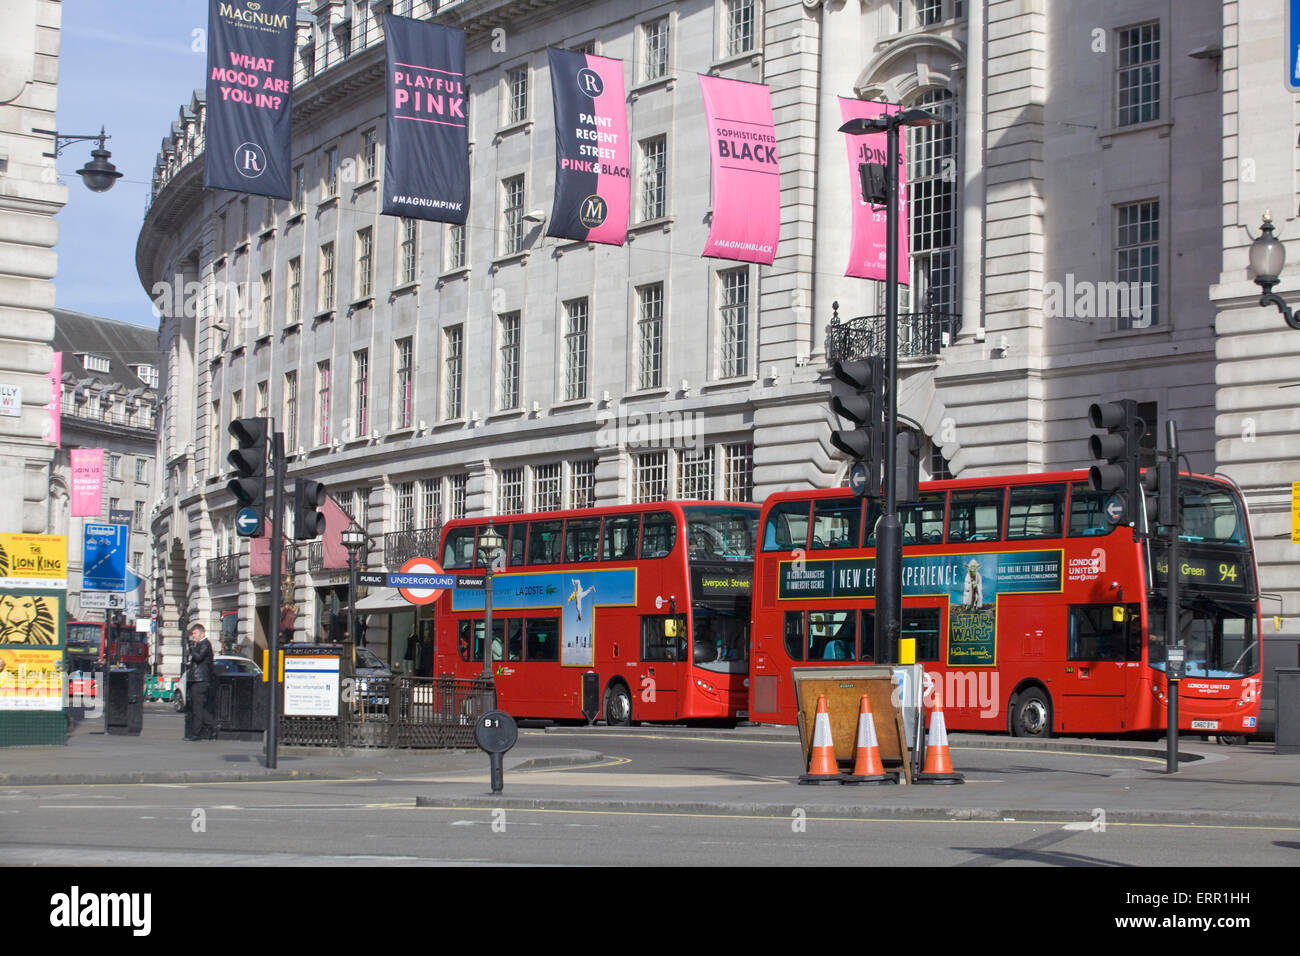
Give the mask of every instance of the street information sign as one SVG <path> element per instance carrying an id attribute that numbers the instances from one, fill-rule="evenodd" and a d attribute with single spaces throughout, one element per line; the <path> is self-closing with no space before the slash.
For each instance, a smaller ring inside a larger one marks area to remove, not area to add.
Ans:
<path id="1" fill-rule="evenodd" d="M 82 591 L 114 591 L 121 592 L 126 590 L 127 567 L 128 526 L 123 525 L 92 523 L 87 522 L 84 526 L 83 569 Z"/>

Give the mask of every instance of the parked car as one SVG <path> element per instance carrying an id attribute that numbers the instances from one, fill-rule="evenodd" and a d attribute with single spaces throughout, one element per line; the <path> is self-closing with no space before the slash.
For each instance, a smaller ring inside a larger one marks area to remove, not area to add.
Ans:
<path id="1" fill-rule="evenodd" d="M 234 655 L 219 655 L 213 658 L 214 667 L 217 673 L 251 674 L 260 677 L 263 670 L 253 661 L 245 657 Z M 188 671 L 183 671 L 177 682 L 172 700 L 176 711 L 181 713 L 186 710 L 187 703 L 185 695 L 188 689 Z"/>
<path id="2" fill-rule="evenodd" d="M 392 676 L 392 671 L 375 653 L 364 647 L 356 647 L 355 652 L 355 673 L 357 681 L 357 699 L 363 702 L 366 711 L 386 710 L 389 704 L 388 683 Z"/>

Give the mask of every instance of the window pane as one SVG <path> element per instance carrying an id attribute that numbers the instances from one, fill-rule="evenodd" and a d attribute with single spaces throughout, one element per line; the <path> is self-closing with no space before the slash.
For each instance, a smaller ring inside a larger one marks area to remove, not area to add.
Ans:
<path id="1" fill-rule="evenodd" d="M 858 548 L 862 505 L 861 499 L 816 500 L 814 507 L 812 538 L 812 549 Z"/>
<path id="2" fill-rule="evenodd" d="M 1008 540 L 1061 537 L 1063 533 L 1067 484 L 1055 484 L 1046 486 L 1013 487 L 1009 489 L 1008 523 L 1006 536 Z"/>
<path id="3" fill-rule="evenodd" d="M 675 544 L 677 533 L 677 524 L 673 514 L 665 512 L 653 512 L 644 517 L 643 534 L 640 558 L 654 558 L 667 556 L 672 550 Z"/>
<path id="4" fill-rule="evenodd" d="M 984 491 L 952 492 L 950 498 L 947 541 L 952 542 L 979 542 L 1000 540 L 1001 534 L 1001 522 L 1004 493 L 1002 489 Z"/>

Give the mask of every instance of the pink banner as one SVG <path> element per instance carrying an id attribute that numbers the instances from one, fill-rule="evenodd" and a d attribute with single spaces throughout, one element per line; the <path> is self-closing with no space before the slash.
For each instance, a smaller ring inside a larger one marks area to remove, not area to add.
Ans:
<path id="1" fill-rule="evenodd" d="M 774 261 L 780 226 L 780 179 L 770 89 L 765 85 L 703 75 L 699 76 L 709 133 L 713 182 L 711 227 L 703 256 L 771 265 Z"/>
<path id="2" fill-rule="evenodd" d="M 71 489 L 71 517 L 101 517 L 103 507 L 102 496 L 104 449 L 72 449 L 71 454 L 72 484 Z"/>
<path id="3" fill-rule="evenodd" d="M 61 447 L 61 412 L 62 380 L 62 352 L 56 351 L 53 355 L 52 367 L 48 377 L 51 388 L 51 400 L 45 407 L 49 415 L 49 420 L 43 437 L 46 441 L 54 443 L 57 448 Z"/>
<path id="4" fill-rule="evenodd" d="M 886 211 L 884 207 L 871 207 L 863 200 L 859 165 L 863 163 L 885 164 L 887 157 L 887 133 L 881 132 L 861 135 L 846 135 L 850 178 L 850 194 L 853 198 L 852 238 L 849 264 L 846 270 L 846 276 L 886 281 Z M 897 265 L 898 282 L 906 286 L 909 282 L 908 211 L 904 160 L 905 150 L 900 142 L 898 177 L 898 210 L 897 227 L 899 255 Z M 859 118 L 871 119 L 884 114 L 892 115 L 901 109 L 896 105 L 839 97 L 843 121 Z"/>

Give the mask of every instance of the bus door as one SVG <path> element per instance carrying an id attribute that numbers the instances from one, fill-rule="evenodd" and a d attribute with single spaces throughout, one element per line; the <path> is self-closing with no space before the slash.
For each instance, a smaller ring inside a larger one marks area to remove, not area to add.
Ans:
<path id="1" fill-rule="evenodd" d="M 646 719 L 663 720 L 675 718 L 680 714 L 680 682 L 686 671 L 687 650 L 689 646 L 685 614 L 643 615 L 641 619 L 641 643 L 636 685 L 629 688 L 633 698 L 633 714 Z"/>
<path id="2" fill-rule="evenodd" d="M 1128 724 L 1129 702 L 1137 692 L 1141 676 L 1141 628 L 1139 604 L 1073 604 L 1069 608 L 1066 655 L 1061 691 L 1063 699 L 1057 717 L 1060 731 L 1068 733 L 1075 727 L 1087 727 L 1097 732 L 1118 732 L 1135 729 Z"/>

